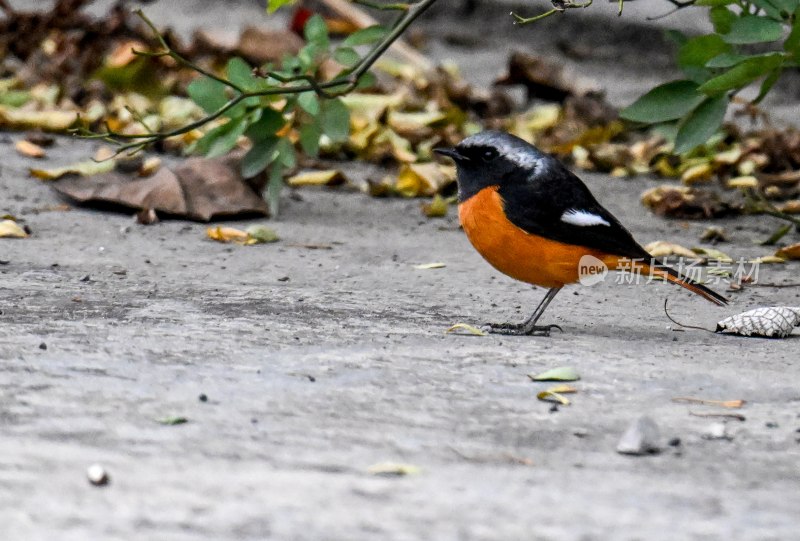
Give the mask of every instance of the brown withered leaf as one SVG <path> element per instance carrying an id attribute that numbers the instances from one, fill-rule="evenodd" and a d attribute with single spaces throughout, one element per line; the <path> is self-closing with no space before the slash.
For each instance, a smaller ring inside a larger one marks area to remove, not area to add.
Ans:
<path id="1" fill-rule="evenodd" d="M 243 30 L 236 48 L 236 53 L 252 64 L 257 65 L 262 65 L 266 63 L 280 61 L 285 55 L 294 56 L 303 47 L 303 40 L 296 34 L 288 30 L 270 30 L 250 26 Z"/>
<path id="2" fill-rule="evenodd" d="M 528 99 L 537 98 L 545 100 L 562 102 L 569 96 L 596 93 L 602 93 L 602 88 L 595 83 L 579 77 L 575 74 L 567 71 L 563 66 L 539 56 L 519 51 L 516 51 L 510 56 L 507 73 L 495 81 L 495 85 L 524 85 L 528 93 Z"/>
<path id="3" fill-rule="evenodd" d="M 214 159 L 192 157 L 173 169 L 163 167 L 152 176 L 143 178 L 131 175 L 114 172 L 83 178 L 66 178 L 53 185 L 56 190 L 80 203 L 111 204 L 136 209 L 152 209 L 161 213 L 201 221 L 208 221 L 215 217 L 255 214 L 267 216 L 269 212 L 266 202 L 246 184 L 240 176 L 238 158 L 228 156 Z"/>
<path id="4" fill-rule="evenodd" d="M 800 243 L 797 243 L 784 247 L 778 250 L 774 255 L 780 258 L 792 260 L 800 260 Z"/>
<path id="5" fill-rule="evenodd" d="M 641 197 L 642 203 L 658 215 L 671 218 L 690 219 L 704 219 L 720 217 L 737 212 L 739 209 L 724 201 L 714 192 L 710 190 L 683 186 L 661 185 L 644 192 Z"/>

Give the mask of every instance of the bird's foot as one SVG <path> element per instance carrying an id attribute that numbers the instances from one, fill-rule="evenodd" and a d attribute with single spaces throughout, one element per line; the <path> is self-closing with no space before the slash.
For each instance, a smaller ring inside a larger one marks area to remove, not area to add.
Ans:
<path id="1" fill-rule="evenodd" d="M 483 331 L 494 334 L 511 335 L 535 335 L 549 337 L 552 329 L 557 329 L 563 333 L 563 329 L 559 326 L 554 324 L 539 326 L 527 326 L 524 324 L 516 324 L 508 323 L 496 324 L 488 323 L 481 327 Z"/>

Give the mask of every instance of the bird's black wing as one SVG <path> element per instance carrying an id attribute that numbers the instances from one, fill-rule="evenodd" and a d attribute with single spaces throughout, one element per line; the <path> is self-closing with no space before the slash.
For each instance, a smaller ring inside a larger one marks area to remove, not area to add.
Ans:
<path id="1" fill-rule="evenodd" d="M 504 202 L 505 214 L 513 224 L 529 233 L 566 244 L 582 246 L 610 254 L 635 259 L 642 258 L 649 259 L 650 255 L 636 242 L 630 232 L 608 211 L 600 205 L 583 182 L 554 159 L 546 173 L 537 175 L 521 182 L 501 183 L 498 191 Z M 563 221 L 564 213 L 571 211 L 582 214 L 584 218 L 597 217 L 606 223 L 579 225 Z"/>

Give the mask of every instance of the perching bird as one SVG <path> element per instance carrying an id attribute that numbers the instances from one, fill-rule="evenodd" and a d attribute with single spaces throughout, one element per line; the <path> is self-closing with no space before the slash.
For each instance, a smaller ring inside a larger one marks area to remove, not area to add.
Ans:
<path id="1" fill-rule="evenodd" d="M 465 139 L 453 149 L 434 149 L 437 153 L 450 157 L 456 162 L 460 223 L 473 246 L 496 269 L 515 279 L 550 289 L 531 317 L 521 324 L 488 324 L 490 332 L 505 334 L 547 334 L 555 325 L 540 326 L 536 324 L 548 305 L 564 285 L 578 282 L 581 276 L 580 265 L 588 259 L 611 269 L 623 269 L 659 277 L 685 288 L 719 305 L 728 304 L 724 297 L 656 260 L 636 242 L 630 232 L 608 211 L 599 204 L 584 183 L 559 161 L 518 137 L 503 132 L 485 131 Z"/>

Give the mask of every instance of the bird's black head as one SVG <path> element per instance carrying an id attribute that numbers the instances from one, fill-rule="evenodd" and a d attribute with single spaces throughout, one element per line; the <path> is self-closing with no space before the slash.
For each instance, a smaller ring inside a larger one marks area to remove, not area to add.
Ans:
<path id="1" fill-rule="evenodd" d="M 494 131 L 484 131 L 465 139 L 452 149 L 433 149 L 438 153 L 452 158 L 456 162 L 459 193 L 459 201 L 464 201 L 485 187 L 531 182 L 538 176 L 544 174 L 560 165 L 556 160 L 520 138 L 506 133 Z"/>

